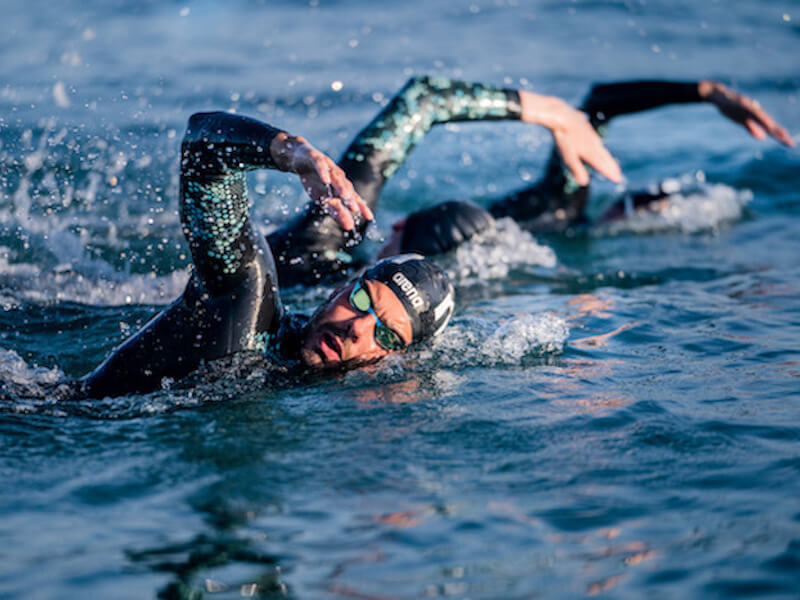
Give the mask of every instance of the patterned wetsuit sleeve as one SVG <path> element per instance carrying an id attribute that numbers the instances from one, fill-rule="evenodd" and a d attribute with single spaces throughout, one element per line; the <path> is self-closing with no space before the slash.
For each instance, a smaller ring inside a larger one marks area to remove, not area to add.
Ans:
<path id="1" fill-rule="evenodd" d="M 522 117 L 518 91 L 479 84 L 434 77 L 416 77 L 409 80 L 385 108 L 356 137 L 345 151 L 339 163 L 361 197 L 375 210 L 382 186 L 397 170 L 415 146 L 434 125 L 454 121 L 516 119 Z M 366 222 L 359 223 L 356 234 L 343 232 L 339 226 L 317 206 L 309 203 L 304 213 L 269 235 L 268 239 L 276 257 L 281 285 L 286 286 L 299 283 L 314 284 L 321 278 L 339 273 L 351 266 L 354 260 L 349 250 L 357 245 L 367 226 Z"/>
<path id="2" fill-rule="evenodd" d="M 191 117 L 182 145 L 180 214 L 184 232 L 189 244 L 197 274 L 212 294 L 223 293 L 233 288 L 243 277 L 242 269 L 253 261 L 255 253 L 264 251 L 259 242 L 262 238 L 255 232 L 250 220 L 245 171 L 258 168 L 275 168 L 269 149 L 273 138 L 281 131 L 256 120 L 221 112 L 196 114 Z"/>
<path id="3" fill-rule="evenodd" d="M 381 187 L 399 168 L 416 145 L 434 125 L 448 122 L 482 120 L 517 120 L 521 118 L 521 108 L 518 91 L 438 77 L 412 77 L 395 97 L 356 137 L 344 153 L 339 163 L 354 184 L 357 191 L 371 207 L 375 207 Z"/>

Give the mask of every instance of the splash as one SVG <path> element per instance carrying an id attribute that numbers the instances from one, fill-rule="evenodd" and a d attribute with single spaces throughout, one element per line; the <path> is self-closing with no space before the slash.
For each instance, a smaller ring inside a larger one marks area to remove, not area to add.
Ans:
<path id="1" fill-rule="evenodd" d="M 522 365 L 529 359 L 562 352 L 569 333 L 569 327 L 564 319 L 551 313 L 535 314 L 525 314 L 506 318 L 499 323 L 479 318 L 469 317 L 454 319 L 442 335 L 437 337 L 428 353 L 441 366 L 457 368 L 464 368 L 472 366 L 513 366 Z"/>
<path id="2" fill-rule="evenodd" d="M 62 384 L 65 378 L 64 374 L 60 369 L 35 366 L 29 366 L 21 356 L 14 351 L 0 348 L 0 407 L 4 411 L 22 414 L 50 414 L 64 417 L 65 413 L 58 406 L 60 401 L 70 393 L 67 385 Z"/>
<path id="3" fill-rule="evenodd" d="M 86 258 L 59 264 L 51 268 L 44 268 L 32 263 L 16 263 L 9 261 L 9 249 L 0 247 L 0 305 L 7 310 L 18 306 L 24 301 L 42 303 L 65 301 L 95 306 L 117 306 L 131 304 L 163 305 L 171 302 L 180 295 L 188 278 L 188 269 L 179 270 L 159 277 L 153 272 L 143 274 L 129 274 L 118 272 L 105 262 Z"/>
<path id="4" fill-rule="evenodd" d="M 640 234 L 673 231 L 692 233 L 717 230 L 720 225 L 740 219 L 746 206 L 752 199 L 752 193 L 748 190 L 739 190 L 723 184 L 707 184 L 692 177 L 686 177 L 679 179 L 668 179 L 661 184 L 661 190 L 669 194 L 663 199 L 655 202 L 646 208 L 635 209 L 622 220 L 601 224 L 593 228 L 593 236 L 610 236 L 628 233 Z"/>
<path id="5" fill-rule="evenodd" d="M 495 227 L 474 237 L 469 241 L 460 245 L 453 251 L 437 260 L 444 268 L 453 282 L 462 285 L 481 280 L 497 279 L 506 277 L 511 268 L 528 265 L 550 268 L 556 266 L 556 256 L 551 248 L 538 244 L 530 233 L 523 230 L 510 218 L 497 219 Z"/>

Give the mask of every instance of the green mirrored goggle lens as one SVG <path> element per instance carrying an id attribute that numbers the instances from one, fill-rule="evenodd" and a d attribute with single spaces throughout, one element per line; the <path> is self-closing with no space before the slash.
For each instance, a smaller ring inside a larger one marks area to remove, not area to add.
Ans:
<path id="1" fill-rule="evenodd" d="M 351 296 L 351 302 L 355 308 L 362 312 L 368 312 L 371 307 L 371 298 L 365 289 L 358 287 Z"/>
<path id="2" fill-rule="evenodd" d="M 385 325 L 377 325 L 375 331 L 375 337 L 378 344 L 385 349 L 390 350 L 397 350 L 402 349 L 404 345 L 396 333 Z"/>

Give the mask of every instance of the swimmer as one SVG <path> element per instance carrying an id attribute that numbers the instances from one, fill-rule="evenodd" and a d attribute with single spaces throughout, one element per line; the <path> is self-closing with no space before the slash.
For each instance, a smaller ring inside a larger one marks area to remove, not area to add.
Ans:
<path id="1" fill-rule="evenodd" d="M 565 154 L 556 141 L 543 177 L 533 185 L 491 202 L 487 210 L 466 202 L 451 201 L 423 210 L 395 223 L 390 240 L 379 255 L 384 256 L 396 252 L 416 251 L 429 256 L 449 250 L 480 232 L 492 228 L 494 218 L 511 217 L 526 229 L 536 232 L 557 232 L 589 224 L 584 212 L 590 192 L 588 177 L 574 168 L 574 161 Z M 579 108 L 587 117 L 593 128 L 601 135 L 605 133 L 612 118 L 671 104 L 705 102 L 713 105 L 727 118 L 743 127 L 756 139 L 763 140 L 769 136 L 786 146 L 793 147 L 795 143 L 788 133 L 755 101 L 730 89 L 716 81 L 704 80 L 697 82 L 637 81 L 593 85 Z M 635 211 L 662 211 L 669 207 L 667 187 L 659 186 L 657 191 L 631 192 L 618 199 L 599 217 L 598 222 L 606 222 L 626 217 Z"/>
<path id="2" fill-rule="evenodd" d="M 202 363 L 247 350 L 263 352 L 280 361 L 291 361 L 316 369 L 347 368 L 373 362 L 441 332 L 454 312 L 454 290 L 443 271 L 418 254 L 405 254 L 382 260 L 357 278 L 338 288 L 310 318 L 289 314 L 281 304 L 276 266 L 270 247 L 254 227 L 250 219 L 244 172 L 258 168 L 274 168 L 297 174 L 312 200 L 344 231 L 352 229 L 357 221 L 373 218 L 370 210 L 353 188 L 340 168 L 305 140 L 246 117 L 221 113 L 203 113 L 192 116 L 182 145 L 180 215 L 195 267 L 183 295 L 115 350 L 100 366 L 76 383 L 80 395 L 91 398 L 150 392 L 191 372 Z"/>
<path id="3" fill-rule="evenodd" d="M 790 147 L 794 140 L 755 101 L 713 81 L 690 82 L 640 81 L 593 85 L 578 111 L 559 99 L 524 91 L 434 77 L 412 77 L 386 107 L 357 135 L 344 152 L 339 163 L 356 190 L 374 212 L 381 189 L 433 125 L 457 121 L 516 120 L 546 126 L 553 136 L 554 148 L 542 178 L 533 185 L 491 202 L 488 211 L 468 202 L 450 201 L 418 212 L 394 224 L 389 241 L 379 256 L 387 256 L 400 252 L 419 252 L 428 256 L 444 252 L 492 226 L 495 218 L 512 217 L 527 229 L 537 232 L 563 231 L 587 223 L 584 212 L 589 194 L 589 175 L 585 163 L 615 183 L 621 180 L 620 168 L 602 144 L 600 136 L 616 116 L 652 109 L 669 104 L 706 102 L 716 106 L 723 115 L 746 128 L 757 140 L 770 136 Z M 267 236 L 276 255 L 281 285 L 312 284 L 323 278 L 341 274 L 359 262 L 353 252 L 367 224 L 361 221 L 355 232 L 345 233 L 313 204 L 302 215 Z M 603 221 L 623 217 L 632 209 L 658 210 L 662 208 L 666 193 L 633 193 L 613 204 L 599 220 Z"/>

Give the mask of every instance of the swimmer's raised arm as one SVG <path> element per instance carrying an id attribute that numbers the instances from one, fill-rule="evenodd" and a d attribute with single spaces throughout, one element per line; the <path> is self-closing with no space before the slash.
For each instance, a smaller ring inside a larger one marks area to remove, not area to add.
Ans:
<path id="1" fill-rule="evenodd" d="M 354 183 L 357 190 L 374 209 L 381 187 L 398 169 L 415 146 L 434 125 L 457 121 L 516 120 L 543 125 L 552 131 L 559 149 L 564 153 L 568 165 L 575 170 L 575 175 L 580 181 L 589 177 L 580 161 L 586 161 L 612 180 L 618 181 L 621 176 L 618 166 L 582 114 L 557 98 L 525 91 L 435 77 L 412 77 L 392 100 L 354 140 L 346 150 L 339 163 Z"/>
<path id="2" fill-rule="evenodd" d="M 530 123 L 536 123 L 544 126 L 551 131 L 555 145 L 566 167 L 570 170 L 578 185 L 584 186 L 589 184 L 589 174 L 583 163 L 586 163 L 613 182 L 620 182 L 622 175 L 619 165 L 603 144 L 602 140 L 584 114 L 557 97 L 540 95 L 522 89 L 519 93 L 522 109 L 522 121 Z"/>
<path id="3" fill-rule="evenodd" d="M 238 115 L 221 112 L 195 114 L 190 118 L 182 149 L 180 213 L 184 231 L 190 248 L 197 273 L 212 293 L 224 293 L 241 281 L 243 265 L 251 265 L 254 253 L 263 254 L 269 249 L 263 238 L 255 232 L 250 220 L 245 173 L 249 170 L 260 168 L 274 168 L 298 174 L 304 187 L 316 206 L 333 216 L 340 228 L 353 228 L 354 216 L 372 217 L 370 210 L 360 199 L 340 168 L 329 158 L 311 146 L 304 138 L 291 136 L 285 132 L 259 121 Z"/>
<path id="4" fill-rule="evenodd" d="M 588 113 L 590 118 L 595 125 L 602 124 L 617 116 L 648 110 L 671 104 L 708 102 L 716 106 L 724 116 L 745 127 L 756 139 L 763 139 L 768 135 L 788 146 L 793 146 L 794 142 L 786 130 L 777 123 L 755 100 L 733 91 L 723 84 L 712 80 L 702 80 L 698 82 L 680 82 L 648 80 L 593 85 L 581 108 Z"/>

